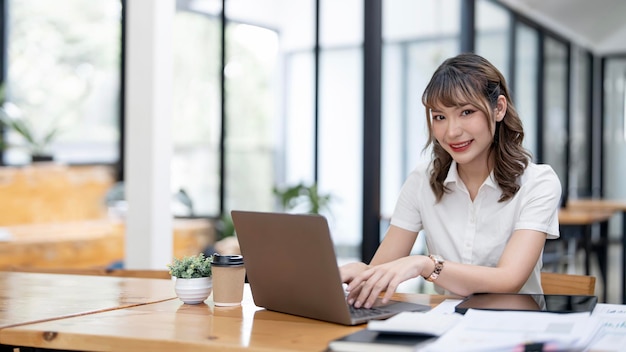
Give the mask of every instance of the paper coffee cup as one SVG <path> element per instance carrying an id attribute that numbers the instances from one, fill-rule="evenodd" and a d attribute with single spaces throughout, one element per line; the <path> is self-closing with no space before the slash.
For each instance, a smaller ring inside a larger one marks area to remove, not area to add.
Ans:
<path id="1" fill-rule="evenodd" d="M 212 261 L 213 299 L 214 305 L 219 306 L 237 306 L 241 304 L 243 297 L 243 290 L 245 279 L 245 268 L 242 255 L 220 255 L 216 253 L 212 257 Z"/>

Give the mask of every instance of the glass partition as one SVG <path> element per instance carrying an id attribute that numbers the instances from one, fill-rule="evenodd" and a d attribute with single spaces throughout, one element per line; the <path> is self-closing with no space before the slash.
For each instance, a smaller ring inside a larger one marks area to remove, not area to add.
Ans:
<path id="1" fill-rule="evenodd" d="M 603 196 L 608 199 L 613 199 L 622 200 L 626 199 L 626 185 L 623 175 L 626 175 L 626 58 L 609 58 L 606 62 L 604 80 L 605 78 L 604 91 L 604 119 L 603 142 L 604 156 L 603 185 Z"/>
<path id="2" fill-rule="evenodd" d="M 7 5 L 9 21 L 7 43 L 7 100 L 13 104 L 12 114 L 26 122 L 32 135 L 43 145 L 44 152 L 53 156 L 56 161 L 71 163 L 116 163 L 119 159 L 120 74 L 121 42 L 121 5 L 119 0 L 104 0 L 98 1 L 76 0 L 43 1 L 33 0 L 9 0 Z M 9 131 L 8 136 L 9 149 L 5 150 L 4 163 L 12 165 L 30 164 L 31 150 L 28 143 L 15 131 Z M 49 143 L 43 142 L 47 135 L 53 135 Z"/>
<path id="3" fill-rule="evenodd" d="M 445 59 L 458 54 L 459 49 L 460 2 L 431 0 L 425 1 L 383 1 L 383 63 L 381 167 L 381 215 L 387 219 L 393 211 L 398 194 L 405 179 L 418 163 L 430 160 L 430 151 L 423 151 L 428 136 L 425 113 L 421 100 L 423 91 L 435 70 Z"/>
<path id="4" fill-rule="evenodd" d="M 523 124 L 525 133 L 524 144 L 525 148 L 529 150 L 533 156 L 534 161 L 537 162 L 538 138 L 538 116 L 537 112 L 538 106 L 537 88 L 539 63 L 538 44 L 538 35 L 537 30 L 526 25 L 518 22 L 515 27 L 517 39 L 515 50 L 516 65 L 515 69 L 516 75 L 514 86 L 510 87 L 512 92 L 514 102 Z"/>
<path id="5" fill-rule="evenodd" d="M 333 198 L 329 220 L 333 239 L 338 246 L 350 246 L 357 249 L 362 239 L 362 186 L 363 158 L 363 13 L 363 2 L 359 0 L 336 1 L 324 0 L 320 2 L 320 45 L 319 90 L 319 187 L 322 192 L 331 194 Z"/>
<path id="6" fill-rule="evenodd" d="M 475 52 L 489 60 L 495 66 L 501 71 L 507 81 L 510 81 L 509 73 L 509 50 L 510 44 L 509 35 L 511 28 L 511 21 L 510 16 L 507 10 L 501 6 L 491 1 L 485 0 L 476 0 L 475 21 Z"/>
<path id="7" fill-rule="evenodd" d="M 570 157 L 569 174 L 570 180 L 569 185 L 571 197 L 591 197 L 591 167 L 590 163 L 591 139 L 591 125 L 592 117 L 590 107 L 590 97 L 591 91 L 590 86 L 592 83 L 590 79 L 591 57 L 588 52 L 577 47 L 572 53 L 573 65 L 574 69 L 572 73 L 572 94 L 573 92 L 572 104 L 570 136 Z"/>
<path id="8" fill-rule="evenodd" d="M 544 88 L 543 133 L 542 137 L 543 143 L 543 163 L 550 164 L 559 177 L 564 192 L 565 192 L 567 172 L 566 161 L 568 131 L 567 128 L 567 94 L 568 90 L 567 83 L 568 67 L 567 62 L 568 58 L 566 45 L 550 37 L 546 37 L 544 44 L 544 75 L 543 80 Z"/>

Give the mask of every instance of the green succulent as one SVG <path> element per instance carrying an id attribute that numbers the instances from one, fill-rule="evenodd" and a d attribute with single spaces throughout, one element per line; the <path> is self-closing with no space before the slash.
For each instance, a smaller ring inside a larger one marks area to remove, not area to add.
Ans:
<path id="1" fill-rule="evenodd" d="M 173 262 L 167 265 L 170 271 L 169 271 L 172 276 L 179 278 L 187 279 L 194 278 L 211 277 L 212 274 L 211 269 L 211 258 L 206 258 L 202 252 L 201 254 L 190 256 L 186 256 L 181 259 L 174 258 Z"/>

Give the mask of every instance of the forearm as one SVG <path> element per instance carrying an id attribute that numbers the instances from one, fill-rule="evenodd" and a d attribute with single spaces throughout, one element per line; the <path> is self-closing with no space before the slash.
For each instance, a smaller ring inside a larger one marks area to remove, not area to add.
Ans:
<path id="1" fill-rule="evenodd" d="M 409 255 L 417 237 L 417 233 L 412 232 L 391 225 L 389 228 L 383 240 L 370 263 L 370 266 L 386 263 Z"/>
<path id="2" fill-rule="evenodd" d="M 479 292 L 518 292 L 522 287 L 528 278 L 529 272 L 500 267 L 490 267 L 458 263 L 446 261 L 444 267 L 439 276 L 435 281 L 435 284 L 449 291 L 459 295 L 464 296 Z"/>

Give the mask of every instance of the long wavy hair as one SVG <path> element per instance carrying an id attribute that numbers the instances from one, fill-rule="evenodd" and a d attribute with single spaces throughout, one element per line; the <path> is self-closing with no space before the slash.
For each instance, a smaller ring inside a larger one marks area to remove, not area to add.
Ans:
<path id="1" fill-rule="evenodd" d="M 494 139 L 490 147 L 489 154 L 493 156 L 493 171 L 495 180 L 502 190 L 502 194 L 499 201 L 503 202 L 513 197 L 519 189 L 518 178 L 522 175 L 530 160 L 530 154 L 522 145 L 524 134 L 521 120 L 512 102 L 505 79 L 498 69 L 481 56 L 471 53 L 465 53 L 445 60 L 435 71 L 422 96 L 422 101 L 425 107 L 429 136 L 424 151 L 432 144 L 432 167 L 430 177 L 430 185 L 438 202 L 448 190 L 443 184 L 453 159 L 436 140 L 433 133 L 430 114 L 431 109 L 443 106 L 448 107 L 459 107 L 469 103 L 484 113 L 489 122 L 490 130 L 494 135 Z M 499 95 L 504 95 L 507 101 L 507 108 L 504 118 L 495 124 L 495 131 L 491 130 L 492 123 L 495 119 L 495 109 Z"/>

